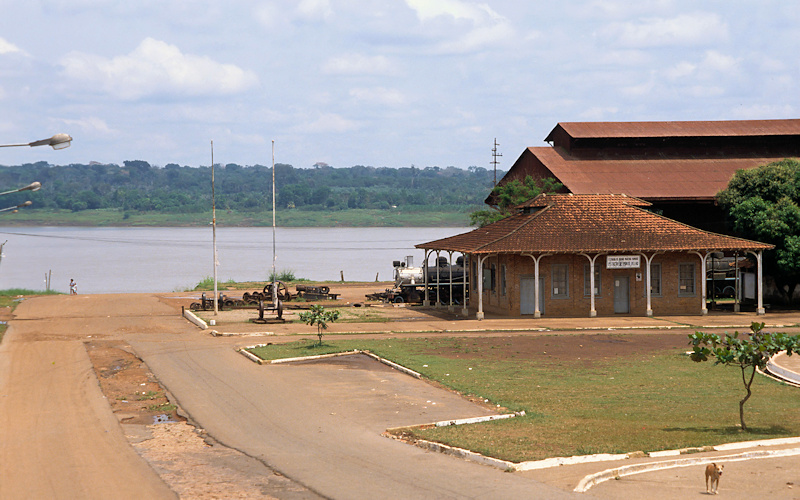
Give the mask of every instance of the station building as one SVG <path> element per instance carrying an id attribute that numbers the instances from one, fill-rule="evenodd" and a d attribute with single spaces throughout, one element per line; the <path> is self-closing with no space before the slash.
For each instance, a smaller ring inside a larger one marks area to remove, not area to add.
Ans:
<path id="1" fill-rule="evenodd" d="M 478 229 L 415 246 L 425 251 L 425 262 L 432 256 L 450 258 L 462 253 L 468 263 L 468 278 L 462 286 L 469 287 L 469 305 L 463 304 L 462 312 L 483 319 L 487 312 L 503 316 L 563 317 L 627 315 L 706 315 L 706 265 L 711 254 L 737 257 L 751 255 L 757 264 L 750 274 L 757 314 L 764 314 L 762 281 L 762 256 L 772 245 L 702 230 L 649 211 L 650 202 L 622 194 L 564 194 L 541 195 L 519 206 L 515 215 Z"/>

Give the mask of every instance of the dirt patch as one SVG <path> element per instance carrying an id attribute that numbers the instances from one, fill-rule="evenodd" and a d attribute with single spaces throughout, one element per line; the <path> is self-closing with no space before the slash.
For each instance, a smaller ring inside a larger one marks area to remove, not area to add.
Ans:
<path id="1" fill-rule="evenodd" d="M 220 445 L 205 435 L 204 431 L 189 424 L 179 413 L 179 408 L 169 400 L 166 392 L 147 367 L 124 341 L 94 340 L 85 344 L 102 390 L 115 414 L 123 426 L 126 436 L 137 451 L 181 498 L 202 500 L 225 498 L 318 498 L 318 496 L 256 460 L 235 450 Z"/>
<path id="2" fill-rule="evenodd" d="M 606 333 L 558 335 L 551 334 L 501 337 L 468 337 L 452 338 L 452 346 L 442 346 L 437 354 L 453 358 L 470 359 L 485 357 L 487 352 L 492 352 L 491 356 L 502 359 L 524 358 L 528 359 L 539 358 L 557 361 L 578 360 L 588 363 L 604 360 L 628 358 L 638 356 L 649 356 L 653 353 L 683 348 L 688 349 L 687 333 L 630 334 L 610 334 Z"/>

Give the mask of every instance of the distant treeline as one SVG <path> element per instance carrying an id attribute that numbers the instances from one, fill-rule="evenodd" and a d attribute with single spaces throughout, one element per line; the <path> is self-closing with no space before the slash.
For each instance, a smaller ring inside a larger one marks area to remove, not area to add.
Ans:
<path id="1" fill-rule="evenodd" d="M 122 166 L 114 164 L 75 164 L 59 166 L 41 162 L 16 166 L 0 166 L 0 191 L 12 190 L 36 181 L 42 184 L 41 191 L 6 195 L 0 202 L 0 208 L 29 200 L 34 204 L 25 210 L 48 209 L 67 209 L 75 212 L 94 209 L 118 209 L 124 212 L 190 213 L 208 211 L 211 206 L 211 168 L 182 166 L 172 163 L 160 168 L 138 160 L 123 162 Z M 466 170 L 453 167 L 398 168 L 354 166 L 347 168 L 321 167 L 303 170 L 286 164 L 275 164 L 277 203 L 279 209 L 334 211 L 356 208 L 387 209 L 395 207 L 410 209 L 417 206 L 474 208 L 481 205 L 493 186 L 494 173 L 486 168 L 472 167 Z M 214 167 L 216 208 L 247 212 L 264 212 L 272 209 L 272 171 L 270 166 L 226 164 Z"/>

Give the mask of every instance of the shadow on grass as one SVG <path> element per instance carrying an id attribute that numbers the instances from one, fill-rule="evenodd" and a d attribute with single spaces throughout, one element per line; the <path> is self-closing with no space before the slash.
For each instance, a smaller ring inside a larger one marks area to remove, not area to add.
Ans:
<path id="1" fill-rule="evenodd" d="M 743 431 L 740 426 L 718 427 L 669 427 L 662 429 L 666 432 L 676 432 L 716 434 L 721 436 L 748 435 L 786 436 L 791 434 L 789 429 L 778 425 L 774 425 L 769 427 L 749 427 L 747 431 Z"/>

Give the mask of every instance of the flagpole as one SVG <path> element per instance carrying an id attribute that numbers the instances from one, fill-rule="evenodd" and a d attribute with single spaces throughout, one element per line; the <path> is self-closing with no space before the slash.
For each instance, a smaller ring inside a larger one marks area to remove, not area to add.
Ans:
<path id="1" fill-rule="evenodd" d="M 215 190 L 214 167 L 213 140 L 211 140 L 211 174 L 212 196 L 212 229 L 213 251 L 213 270 L 214 292 L 214 316 L 218 315 L 218 291 L 217 268 L 217 259 L 216 230 Z"/>

